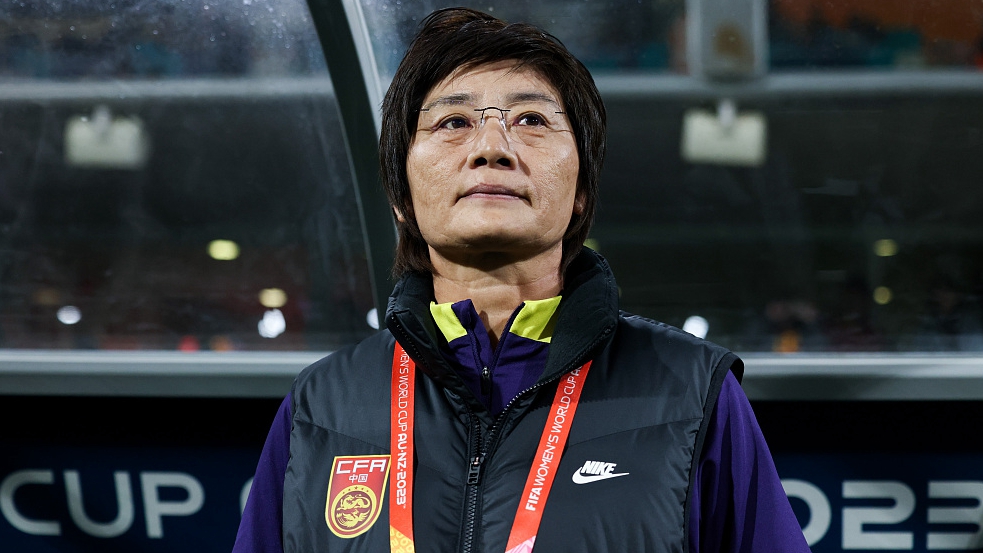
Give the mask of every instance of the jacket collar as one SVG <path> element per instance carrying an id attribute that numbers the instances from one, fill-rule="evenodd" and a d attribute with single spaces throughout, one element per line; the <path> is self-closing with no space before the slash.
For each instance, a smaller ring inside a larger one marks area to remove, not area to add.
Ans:
<path id="1" fill-rule="evenodd" d="M 564 276 L 564 288 L 545 370 L 539 382 L 552 380 L 586 362 L 613 333 L 618 317 L 617 285 L 606 260 L 595 252 L 584 247 L 581 252 L 571 263 Z M 388 301 L 386 319 L 386 326 L 422 371 L 437 383 L 478 405 L 478 401 L 472 398 L 461 379 L 444 359 L 439 350 L 438 333 L 428 307 L 433 298 L 432 277 L 428 274 L 412 273 L 400 279 Z"/>
<path id="2" fill-rule="evenodd" d="M 561 294 L 564 298 L 559 307 L 556 325 L 545 370 L 539 382 L 554 379 L 588 361 L 613 334 L 619 315 L 617 286 L 612 272 L 606 260 L 599 254 L 584 247 L 568 268 L 564 276 L 564 288 Z"/>

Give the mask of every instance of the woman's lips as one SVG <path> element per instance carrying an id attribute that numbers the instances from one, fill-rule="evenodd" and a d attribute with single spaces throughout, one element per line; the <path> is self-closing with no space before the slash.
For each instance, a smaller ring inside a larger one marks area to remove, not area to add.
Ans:
<path id="1" fill-rule="evenodd" d="M 521 200 L 522 196 L 511 188 L 501 185 L 483 184 L 479 184 L 467 190 L 462 197 L 478 196 L 489 197 L 498 197 L 517 198 Z"/>

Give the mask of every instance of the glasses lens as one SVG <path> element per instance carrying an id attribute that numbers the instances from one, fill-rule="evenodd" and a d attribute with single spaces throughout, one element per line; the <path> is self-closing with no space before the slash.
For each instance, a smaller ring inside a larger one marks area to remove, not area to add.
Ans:
<path id="1" fill-rule="evenodd" d="M 434 137 L 449 143 L 457 144 L 471 141 L 477 136 L 480 128 L 485 124 L 500 124 L 506 129 L 511 140 L 530 145 L 535 145 L 548 140 L 555 131 L 566 130 L 564 115 L 557 113 L 556 105 L 546 102 L 531 102 L 513 105 L 507 109 L 494 107 L 480 108 L 455 104 L 441 104 L 420 111 L 420 119 L 421 129 L 432 133 Z"/>
<path id="2" fill-rule="evenodd" d="M 510 111 L 508 124 L 512 134 L 519 140 L 528 145 L 536 145 L 550 138 L 555 131 L 564 130 L 563 124 L 564 122 L 562 114 L 556 113 L 557 109 L 553 104 L 542 102 L 533 102 L 514 106 Z"/>

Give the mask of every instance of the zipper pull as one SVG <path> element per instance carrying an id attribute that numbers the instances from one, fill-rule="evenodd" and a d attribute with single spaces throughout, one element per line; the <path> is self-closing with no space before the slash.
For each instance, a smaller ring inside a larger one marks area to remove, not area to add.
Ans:
<path id="1" fill-rule="evenodd" d="M 481 391 L 482 395 L 486 396 L 490 394 L 491 382 L 491 376 L 490 371 L 487 366 L 484 366 L 481 373 Z"/>
<path id="2" fill-rule="evenodd" d="M 480 481 L 482 464 L 485 458 L 485 455 L 479 455 L 472 458 L 469 468 L 467 482 L 468 485 L 478 485 Z"/>

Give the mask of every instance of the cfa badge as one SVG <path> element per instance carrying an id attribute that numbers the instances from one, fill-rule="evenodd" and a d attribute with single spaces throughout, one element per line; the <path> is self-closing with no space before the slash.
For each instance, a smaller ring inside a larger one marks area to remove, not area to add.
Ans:
<path id="1" fill-rule="evenodd" d="M 325 518 L 330 531 L 340 538 L 353 538 L 367 531 L 379 517 L 386 487 L 390 464 L 390 455 L 368 455 L 364 456 L 339 456 L 334 458 L 328 489 L 325 508 Z"/>

